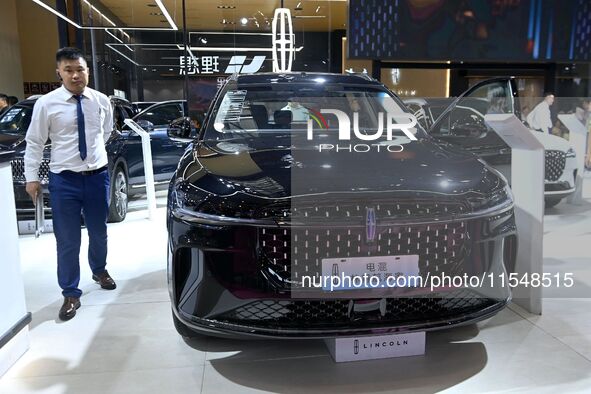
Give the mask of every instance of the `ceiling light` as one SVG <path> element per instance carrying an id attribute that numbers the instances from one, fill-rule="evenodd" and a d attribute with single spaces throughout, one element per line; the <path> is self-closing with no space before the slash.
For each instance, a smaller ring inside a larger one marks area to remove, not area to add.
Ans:
<path id="1" fill-rule="evenodd" d="M 162 0 L 155 0 L 156 4 L 160 7 L 161 12 L 163 13 L 166 18 L 168 22 L 171 26 L 173 30 L 178 30 L 178 28 L 174 22 L 174 21 L 168 12 L 168 11 L 164 6 L 162 3 Z"/>
<path id="2" fill-rule="evenodd" d="M 246 17 L 242 17 L 240 20 L 240 21 L 242 25 L 246 25 L 248 23 L 248 19 Z"/>
<path id="3" fill-rule="evenodd" d="M 318 13 L 320 9 L 320 6 L 317 7 L 315 12 Z"/>
<path id="4" fill-rule="evenodd" d="M 33 0 L 33 2 L 34 2 L 52 13 L 76 27 L 80 29 L 83 26 L 81 26 L 54 9 L 40 0 Z"/>
<path id="5" fill-rule="evenodd" d="M 296 11 L 300 11 L 304 9 L 301 6 L 301 1 L 299 2 L 298 3 L 294 9 Z"/>

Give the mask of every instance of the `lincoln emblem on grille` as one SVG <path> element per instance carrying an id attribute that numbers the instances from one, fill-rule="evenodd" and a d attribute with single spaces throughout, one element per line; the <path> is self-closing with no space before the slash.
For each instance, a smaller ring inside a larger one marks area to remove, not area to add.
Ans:
<path id="1" fill-rule="evenodd" d="M 366 208 L 366 241 L 368 242 L 372 242 L 375 240 L 376 230 L 376 220 L 375 209 L 373 208 Z"/>

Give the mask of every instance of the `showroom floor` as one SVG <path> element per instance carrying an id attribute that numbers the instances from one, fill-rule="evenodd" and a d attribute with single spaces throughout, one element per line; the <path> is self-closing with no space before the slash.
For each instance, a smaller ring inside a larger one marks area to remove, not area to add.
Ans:
<path id="1" fill-rule="evenodd" d="M 51 233 L 36 239 L 31 236 L 21 236 L 21 256 L 28 309 L 34 314 L 30 329 L 31 348 L 0 381 L 0 393 L 110 393 L 315 392 L 490 392 L 591 392 L 591 250 L 591 174 L 586 174 L 583 205 L 574 206 L 563 203 L 548 211 L 545 220 L 544 256 L 546 272 L 572 272 L 581 298 L 556 298 L 562 295 L 552 291 L 546 292 L 543 316 L 530 315 L 514 305 L 484 323 L 446 331 L 428 334 L 426 356 L 337 364 L 333 362 L 322 341 L 244 341 L 207 338 L 185 342 L 173 329 L 165 275 L 166 256 L 165 201 L 161 196 L 155 221 L 145 220 L 146 211 L 136 210 L 123 223 L 110 225 L 109 269 L 120 285 L 115 291 L 104 291 L 91 281 L 86 256 L 82 256 L 82 306 L 74 320 L 64 323 L 57 321 L 57 313 L 62 301 L 55 279 L 55 242 Z"/>

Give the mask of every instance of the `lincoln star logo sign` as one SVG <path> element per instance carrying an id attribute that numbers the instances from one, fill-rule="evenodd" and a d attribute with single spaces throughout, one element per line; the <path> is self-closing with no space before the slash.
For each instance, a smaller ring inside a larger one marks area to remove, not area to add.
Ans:
<path id="1" fill-rule="evenodd" d="M 373 208 L 367 208 L 366 211 L 366 241 L 368 242 L 372 242 L 375 240 L 376 232 L 376 218 L 375 209 Z"/>
<path id="2" fill-rule="evenodd" d="M 286 8 L 277 8 L 275 11 L 272 25 L 273 65 L 273 72 L 290 72 L 291 70 L 295 51 L 293 30 L 290 10 Z"/>

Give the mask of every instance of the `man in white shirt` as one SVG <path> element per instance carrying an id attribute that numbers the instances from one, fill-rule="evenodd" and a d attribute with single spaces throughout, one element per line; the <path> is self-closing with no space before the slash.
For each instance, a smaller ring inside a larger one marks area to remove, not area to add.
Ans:
<path id="1" fill-rule="evenodd" d="M 42 193 L 38 177 L 38 171 L 42 160 L 44 145 L 51 139 L 51 152 L 49 186 L 54 233 L 56 238 L 58 267 L 58 281 L 65 299 L 58 315 L 61 320 L 68 320 L 75 316 L 82 292 L 78 287 L 80 276 L 79 258 L 81 239 L 81 213 L 83 212 L 89 238 L 88 258 L 93 278 L 104 289 L 112 290 L 117 286 L 106 270 L 108 201 L 109 189 L 108 161 L 105 145 L 112 131 L 113 117 L 110 101 L 104 94 L 87 87 L 89 74 L 87 64 L 80 50 L 73 48 L 61 48 L 56 55 L 58 76 L 62 82 L 62 86 L 38 99 L 34 107 L 31 121 L 26 137 L 25 165 L 26 189 L 34 202 L 38 193 Z"/>
<path id="2" fill-rule="evenodd" d="M 287 105 L 281 109 L 284 110 L 288 110 L 292 112 L 292 122 L 305 122 L 310 118 L 308 109 L 303 106 L 297 101 L 289 101 Z"/>
<path id="3" fill-rule="evenodd" d="M 551 93 L 546 93 L 543 101 L 538 104 L 527 116 L 526 120 L 529 125 L 532 129 L 546 133 L 551 133 L 552 128 L 553 126 L 551 118 L 551 114 L 550 107 L 554 101 L 554 95 Z"/>

